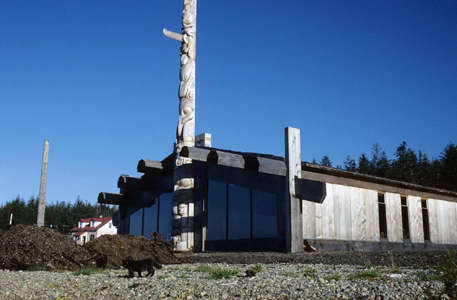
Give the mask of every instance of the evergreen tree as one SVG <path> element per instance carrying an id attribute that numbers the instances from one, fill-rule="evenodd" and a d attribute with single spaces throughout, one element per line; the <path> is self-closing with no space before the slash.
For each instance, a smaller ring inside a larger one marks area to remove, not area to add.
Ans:
<path id="1" fill-rule="evenodd" d="M 457 145 L 451 143 L 446 146 L 440 158 L 441 160 L 441 187 L 447 189 L 453 190 L 457 190 Z"/>
<path id="2" fill-rule="evenodd" d="M 90 203 L 82 201 L 79 197 L 74 204 L 66 203 L 62 201 L 46 205 L 45 214 L 45 226 L 48 226 L 56 228 L 65 233 L 69 233 L 72 227 L 76 226 L 77 222 L 82 218 L 98 217 L 101 215 L 102 217 L 111 216 L 116 210 L 116 209 L 107 205 L 91 205 Z M 30 198 L 27 203 L 18 196 L 15 199 L 0 206 L 0 228 L 5 228 L 9 223 L 10 214 L 13 213 L 13 225 L 16 224 L 32 225 L 36 224 L 37 214 L 38 199 L 34 197 Z"/>
<path id="3" fill-rule="evenodd" d="M 365 174 L 371 174 L 371 165 L 369 160 L 368 159 L 365 154 L 362 154 L 359 158 L 357 172 Z"/>
<path id="4" fill-rule="evenodd" d="M 355 172 L 357 171 L 357 166 L 355 160 L 353 159 L 348 155 L 346 158 L 346 160 L 344 162 L 344 168 L 346 171 Z"/>
<path id="5" fill-rule="evenodd" d="M 330 160 L 329 156 L 325 155 L 326 156 L 323 156 L 321 160 L 320 165 L 328 167 L 332 167 L 332 162 Z"/>
<path id="6" fill-rule="evenodd" d="M 410 182 L 415 183 L 416 181 L 416 177 L 417 157 L 414 151 L 407 147 L 406 141 L 403 141 L 397 149 L 395 154 L 396 158 L 392 161 L 391 168 L 388 174 L 390 178 L 402 181 Z"/>
<path id="7" fill-rule="evenodd" d="M 385 177 L 390 167 L 389 161 L 385 152 L 382 148 L 378 143 L 377 143 L 373 145 L 372 150 L 372 157 L 370 163 L 370 174 L 380 177 Z"/>

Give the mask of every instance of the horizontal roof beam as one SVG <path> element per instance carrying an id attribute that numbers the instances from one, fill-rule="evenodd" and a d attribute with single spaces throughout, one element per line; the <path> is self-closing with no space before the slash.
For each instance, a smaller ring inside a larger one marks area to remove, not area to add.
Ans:
<path id="1" fill-rule="evenodd" d="M 300 199 L 317 203 L 323 203 L 326 196 L 326 183 L 322 181 L 317 181 L 299 178 L 295 176 L 295 196 Z"/>
<path id="2" fill-rule="evenodd" d="M 120 194 L 116 194 L 112 193 L 101 192 L 98 196 L 98 203 L 102 204 L 117 205 L 121 205 L 124 200 L 124 195 Z"/>
<path id="3" fill-rule="evenodd" d="M 164 172 L 164 168 L 161 162 L 150 160 L 145 159 L 141 159 L 138 163 L 137 167 L 137 171 L 141 173 L 146 173 L 152 175 L 162 175 Z"/>
<path id="4" fill-rule="evenodd" d="M 250 170 L 273 175 L 284 176 L 286 175 L 287 169 L 284 161 L 283 160 L 268 158 L 261 156 L 257 156 L 253 154 L 241 154 L 226 151 L 195 147 L 183 147 L 180 153 L 180 156 L 189 158 L 193 160 L 206 162 L 223 166 Z"/>

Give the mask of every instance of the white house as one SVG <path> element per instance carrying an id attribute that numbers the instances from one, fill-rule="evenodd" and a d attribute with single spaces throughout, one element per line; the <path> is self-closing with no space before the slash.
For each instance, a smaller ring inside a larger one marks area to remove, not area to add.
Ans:
<path id="1" fill-rule="evenodd" d="M 72 238 L 77 244 L 84 245 L 86 242 L 91 241 L 105 234 L 116 235 L 117 233 L 117 228 L 113 224 L 112 217 L 103 217 L 98 218 L 94 218 L 80 219 L 77 227 L 72 228 Z"/>

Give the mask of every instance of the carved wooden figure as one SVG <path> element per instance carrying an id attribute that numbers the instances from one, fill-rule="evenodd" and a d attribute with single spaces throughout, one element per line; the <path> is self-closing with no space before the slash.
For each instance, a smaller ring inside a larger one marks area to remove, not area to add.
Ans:
<path id="1" fill-rule="evenodd" d="M 175 152 L 178 154 L 175 161 L 173 207 L 172 212 L 174 221 L 172 234 L 175 249 L 179 251 L 187 251 L 193 248 L 192 222 L 188 220 L 194 215 L 193 208 L 193 192 L 183 193 L 182 190 L 193 190 L 194 186 L 194 182 L 193 178 L 189 177 L 189 172 L 185 171 L 186 165 L 190 165 L 192 160 L 188 158 L 180 157 L 179 154 L 183 146 L 195 147 L 195 70 L 196 48 L 196 16 L 197 0 L 184 0 L 184 5 L 182 15 L 182 34 L 176 33 L 164 29 L 163 32 L 165 36 L 181 42 L 180 75 L 179 97 L 180 101 L 179 106 L 179 116 L 176 134 Z M 177 221 L 184 217 L 181 222 Z"/>

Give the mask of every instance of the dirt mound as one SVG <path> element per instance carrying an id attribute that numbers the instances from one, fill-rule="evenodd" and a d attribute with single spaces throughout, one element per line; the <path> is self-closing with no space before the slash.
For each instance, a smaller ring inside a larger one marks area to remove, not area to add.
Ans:
<path id="1" fill-rule="evenodd" d="M 53 229 L 42 227 L 36 227 L 20 225 L 16 225 L 0 233 L 0 269 L 23 270 L 33 268 L 34 266 L 49 269 L 69 269 L 71 270 L 83 267 L 95 266 L 95 262 L 91 254 L 85 249 L 79 246 L 68 236 L 62 234 Z"/>
<path id="2" fill-rule="evenodd" d="M 151 240 L 141 236 L 125 235 L 104 235 L 86 244 L 84 247 L 88 252 L 106 256 L 106 268 L 117 268 L 121 266 L 122 260 L 130 256 L 135 260 L 139 260 L 149 258 L 153 258 L 163 264 L 171 264 L 180 263 L 180 259 L 175 256 L 173 251 L 172 244 L 163 240 L 157 233 L 154 233 Z"/>
<path id="3" fill-rule="evenodd" d="M 16 225 L 0 233 L 0 269 L 25 270 L 35 267 L 44 268 L 49 270 L 60 269 L 72 270 L 87 267 L 95 267 L 120 268 L 122 260 L 130 256 L 136 260 L 154 258 L 162 264 L 180 263 L 179 259 L 173 253 L 172 245 L 164 241 L 156 232 L 150 240 L 140 236 L 110 235 L 104 235 L 88 243 L 83 247 L 76 244 L 70 237 L 50 228 Z"/>

